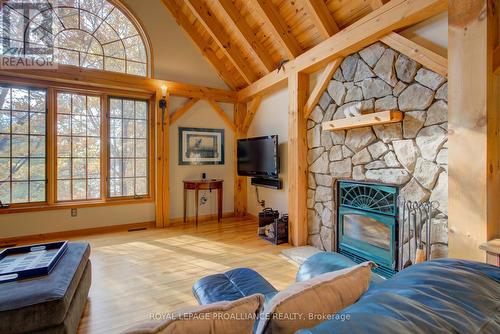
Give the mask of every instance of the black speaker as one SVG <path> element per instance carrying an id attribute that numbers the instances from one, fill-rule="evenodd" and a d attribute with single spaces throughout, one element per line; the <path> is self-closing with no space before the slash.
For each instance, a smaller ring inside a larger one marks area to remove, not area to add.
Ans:
<path id="1" fill-rule="evenodd" d="M 283 188 L 282 179 L 266 178 L 256 177 L 258 178 L 252 178 L 251 181 L 251 185 L 264 187 L 274 189 L 281 189 Z"/>

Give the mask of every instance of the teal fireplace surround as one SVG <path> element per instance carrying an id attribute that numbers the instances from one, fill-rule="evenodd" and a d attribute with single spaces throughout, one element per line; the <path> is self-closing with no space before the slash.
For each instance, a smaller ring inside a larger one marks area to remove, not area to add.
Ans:
<path id="1" fill-rule="evenodd" d="M 337 181 L 337 213 L 337 251 L 342 254 L 347 256 L 359 263 L 370 260 L 380 265 L 374 271 L 385 277 L 392 277 L 397 271 L 399 241 L 398 240 L 399 231 L 398 226 L 398 202 L 399 188 L 396 186 L 354 181 Z M 388 238 L 389 243 L 387 248 L 381 247 L 360 239 L 350 237 L 345 233 L 344 226 L 344 218 L 348 215 L 360 215 L 376 221 L 378 225 L 383 224 L 385 232 L 389 235 L 381 235 L 381 239 Z"/>

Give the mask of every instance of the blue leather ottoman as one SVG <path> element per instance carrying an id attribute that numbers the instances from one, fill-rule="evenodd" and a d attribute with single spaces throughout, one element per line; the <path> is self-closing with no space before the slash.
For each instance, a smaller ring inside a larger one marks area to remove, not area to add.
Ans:
<path id="1" fill-rule="evenodd" d="M 28 279 L 0 284 L 0 333 L 5 334 L 28 333 L 76 333 L 86 303 L 91 281 L 90 246 L 86 243 L 69 243 L 67 251 L 53 270 L 49 275 Z"/>
<path id="2" fill-rule="evenodd" d="M 192 290 L 195 297 L 201 305 L 222 301 L 231 301 L 235 300 L 258 293 L 263 294 L 266 302 L 274 296 L 278 291 L 263 277 L 254 270 L 247 268 L 237 268 L 224 273 L 207 276 L 202 278 L 195 283 Z"/>

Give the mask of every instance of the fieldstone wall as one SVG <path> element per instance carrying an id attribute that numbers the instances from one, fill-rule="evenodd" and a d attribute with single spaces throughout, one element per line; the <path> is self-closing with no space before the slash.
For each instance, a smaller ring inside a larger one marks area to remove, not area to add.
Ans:
<path id="1" fill-rule="evenodd" d="M 309 244 L 321 249 L 330 250 L 334 248 L 334 228 L 337 217 L 334 186 L 336 178 L 362 180 L 401 185 L 401 193 L 406 199 L 420 202 L 429 200 L 439 202 L 439 208 L 434 212 L 432 242 L 437 244 L 433 246 L 432 257 L 447 256 L 447 196 L 448 186 L 447 163 L 447 79 L 423 67 L 411 59 L 380 43 L 376 43 L 346 58 L 333 77 L 307 122 L 308 159 L 309 169 L 308 186 L 308 220 Z M 404 120 L 398 123 L 340 131 L 322 131 L 320 123 L 353 115 L 353 110 L 365 113 L 387 110 L 399 110 L 404 112 Z"/>

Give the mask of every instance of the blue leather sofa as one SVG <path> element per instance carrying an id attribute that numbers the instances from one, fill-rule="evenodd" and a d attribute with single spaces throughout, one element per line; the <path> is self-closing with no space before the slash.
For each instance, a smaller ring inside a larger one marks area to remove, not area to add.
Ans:
<path id="1" fill-rule="evenodd" d="M 500 333 L 500 269 L 487 264 L 455 259 L 440 259 L 414 265 L 405 269 L 387 281 L 374 274 L 368 291 L 354 304 L 341 311 L 336 319 L 324 321 L 313 328 L 300 330 L 299 334 L 350 333 Z M 197 282 L 193 288 L 193 292 L 200 303 L 205 304 L 223 300 L 233 300 L 255 293 L 263 293 L 268 300 L 277 293 L 276 289 L 259 274 L 249 268 L 240 268 L 221 274 L 206 277 Z M 346 268 L 354 264 L 351 260 L 335 253 L 317 253 L 303 263 L 297 274 L 297 281 L 302 281 L 325 272 Z"/>

